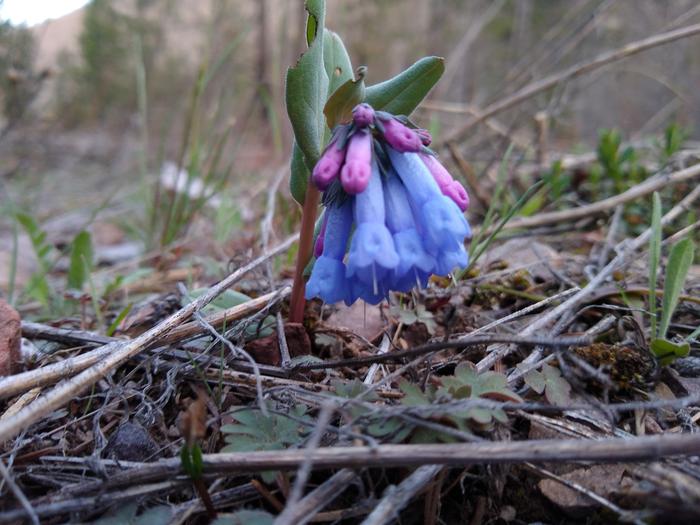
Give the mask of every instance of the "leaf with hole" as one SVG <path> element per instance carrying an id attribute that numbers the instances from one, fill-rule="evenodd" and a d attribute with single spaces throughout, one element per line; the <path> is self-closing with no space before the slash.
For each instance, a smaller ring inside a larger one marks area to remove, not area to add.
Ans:
<path id="1" fill-rule="evenodd" d="M 286 77 L 285 98 L 287 110 L 297 143 L 303 155 L 307 167 L 311 169 L 319 158 L 325 131 L 325 119 L 323 113 L 323 108 L 328 92 L 329 81 L 324 62 L 323 51 L 323 39 L 325 12 L 325 2 L 321 0 L 307 0 L 304 5 L 308 13 L 307 24 L 307 41 L 309 46 L 295 66 L 289 68 Z"/>
<path id="2" fill-rule="evenodd" d="M 326 118 L 327 126 L 332 129 L 338 124 L 350 122 L 352 119 L 352 110 L 355 106 L 363 101 L 365 96 L 365 89 L 364 80 L 366 68 L 360 67 L 357 72 L 357 79 L 350 79 L 335 90 L 326 103 L 324 107 L 324 114 Z"/>

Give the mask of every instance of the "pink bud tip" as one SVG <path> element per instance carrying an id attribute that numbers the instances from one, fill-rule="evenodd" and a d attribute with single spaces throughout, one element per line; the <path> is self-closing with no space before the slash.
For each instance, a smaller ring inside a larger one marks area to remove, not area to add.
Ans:
<path id="1" fill-rule="evenodd" d="M 341 170 L 340 175 L 341 183 L 346 192 L 350 194 L 355 194 L 363 192 L 367 186 L 371 173 L 372 143 L 372 136 L 368 129 L 357 130 L 349 140 L 345 163 Z"/>
<path id="2" fill-rule="evenodd" d="M 447 188 L 443 188 L 442 191 L 443 194 L 453 200 L 463 212 L 467 210 L 470 202 L 468 194 L 466 190 L 463 186 L 459 181 L 453 181 Z"/>
<path id="3" fill-rule="evenodd" d="M 445 189 L 451 185 L 454 180 L 453 178 L 446 169 L 434 156 L 425 154 L 420 154 L 420 157 L 428 169 L 443 193 L 444 194 Z"/>
<path id="4" fill-rule="evenodd" d="M 371 174 L 370 164 L 368 164 L 356 161 L 350 161 L 345 163 L 341 171 L 340 178 L 342 186 L 347 193 L 353 195 L 361 193 L 367 188 Z"/>
<path id="5" fill-rule="evenodd" d="M 370 105 L 365 103 L 361 103 L 356 106 L 352 109 L 353 120 L 355 124 L 359 127 L 366 127 L 370 125 L 374 120 L 374 109 Z"/>
<path id="6" fill-rule="evenodd" d="M 421 139 L 415 131 L 407 127 L 394 118 L 382 121 L 384 128 L 384 137 L 391 147 L 401 153 L 412 152 L 416 152 L 420 151 L 422 144 Z"/>
<path id="7" fill-rule="evenodd" d="M 332 142 L 326 149 L 323 154 L 314 167 L 312 174 L 312 181 L 321 192 L 326 190 L 338 175 L 341 169 L 345 156 L 345 150 L 337 148 L 337 142 Z"/>
<path id="8" fill-rule="evenodd" d="M 418 135 L 420 138 L 423 145 L 427 147 L 428 146 L 432 143 L 432 136 L 428 130 L 424 129 L 416 129 L 415 131 Z"/>

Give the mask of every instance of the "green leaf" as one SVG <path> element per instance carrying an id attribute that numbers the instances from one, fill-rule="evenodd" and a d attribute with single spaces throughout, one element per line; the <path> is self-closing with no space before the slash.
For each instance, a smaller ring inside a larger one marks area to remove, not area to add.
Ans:
<path id="1" fill-rule="evenodd" d="M 440 57 L 430 56 L 421 59 L 404 71 L 391 79 L 367 88 L 365 101 L 376 109 L 396 114 L 410 115 L 441 77 L 444 71 L 444 59 Z"/>
<path id="2" fill-rule="evenodd" d="M 664 294 L 662 304 L 662 313 L 659 331 L 659 338 L 665 338 L 671 319 L 673 313 L 676 307 L 685 281 L 691 264 L 694 258 L 694 244 L 690 238 L 686 238 L 675 244 L 671 250 L 666 270 L 664 286 Z"/>
<path id="3" fill-rule="evenodd" d="M 68 287 L 74 289 L 81 290 L 83 286 L 93 269 L 93 250 L 91 237 L 88 231 L 83 230 L 76 235 L 71 244 L 70 259 L 67 281 Z"/>
<path id="4" fill-rule="evenodd" d="M 114 320 L 107 329 L 106 334 L 109 338 L 113 335 L 119 326 L 122 321 L 124 320 L 131 310 L 133 306 L 133 303 L 129 303 L 125 308 L 123 308 Z"/>
<path id="5" fill-rule="evenodd" d="M 305 162 L 303 154 L 295 140 L 293 146 L 291 164 L 290 191 L 293 197 L 299 204 L 303 206 L 309 179 L 310 179 L 310 171 Z"/>
<path id="6" fill-rule="evenodd" d="M 187 444 L 184 444 L 180 452 L 180 457 L 183 470 L 191 477 L 195 477 L 193 475 L 194 470 L 193 469 L 189 447 Z"/>
<path id="7" fill-rule="evenodd" d="M 350 79 L 339 87 L 330 97 L 326 103 L 324 110 L 327 126 L 332 129 L 338 124 L 348 122 L 352 119 L 352 109 L 364 100 L 365 94 L 364 78 L 366 73 L 366 68 L 362 66 L 358 68 L 356 80 Z"/>
<path id="8" fill-rule="evenodd" d="M 341 38 L 335 32 L 325 29 L 324 34 L 323 50 L 324 64 L 329 81 L 327 96 L 331 95 L 342 85 L 346 82 L 353 79 L 353 72 L 351 60 Z"/>
<path id="9" fill-rule="evenodd" d="M 545 391 L 546 385 L 546 381 L 544 375 L 540 371 L 533 369 L 526 373 L 523 377 L 525 383 L 537 393 L 541 394 Z"/>
<path id="10" fill-rule="evenodd" d="M 226 290 L 214 300 L 206 307 L 202 309 L 202 312 L 208 314 L 225 310 L 242 304 L 251 300 L 251 298 L 247 295 L 237 291 L 228 289 Z M 182 306 L 194 299 L 198 298 L 208 292 L 210 288 L 199 288 L 189 292 L 185 298 L 184 297 Z"/>
<path id="11" fill-rule="evenodd" d="M 690 352 L 690 345 L 688 342 L 678 343 L 679 344 L 663 339 L 657 339 L 652 340 L 650 345 L 651 349 L 661 365 L 666 366 L 673 362 L 676 358 L 687 357 Z"/>
<path id="12" fill-rule="evenodd" d="M 568 405 L 571 401 L 570 393 L 571 389 L 571 386 L 566 379 L 562 377 L 561 371 L 557 368 L 544 363 L 542 368 L 542 372 L 546 383 L 545 396 L 548 402 L 554 405 L 561 406 Z"/>
<path id="13" fill-rule="evenodd" d="M 203 470 L 203 458 L 201 448 L 196 442 L 192 447 L 191 452 L 193 477 L 197 478 L 201 477 Z"/>
<path id="14" fill-rule="evenodd" d="M 329 81 L 323 58 L 323 38 L 321 38 L 324 26 L 325 12 L 325 2 L 321 0 L 307 0 L 304 5 L 308 13 L 307 30 L 307 39 L 309 47 L 296 64 L 287 71 L 285 97 L 288 114 L 293 128 L 296 141 L 303 154 L 307 167 L 311 168 L 317 161 L 321 151 L 323 138 L 325 133 L 325 119 L 322 110 L 328 90 Z"/>
<path id="15" fill-rule="evenodd" d="M 652 339 L 657 337 L 657 301 L 656 296 L 657 276 L 661 252 L 661 238 L 662 234 L 661 223 L 661 215 L 662 211 L 660 197 L 657 191 L 653 193 L 653 201 L 650 244 L 649 249 L 649 306 L 651 325 L 651 331 L 650 336 Z"/>

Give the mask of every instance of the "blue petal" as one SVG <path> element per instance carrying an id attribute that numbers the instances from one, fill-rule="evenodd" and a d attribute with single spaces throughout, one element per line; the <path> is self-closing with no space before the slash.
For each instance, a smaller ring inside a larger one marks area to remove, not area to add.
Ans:
<path id="1" fill-rule="evenodd" d="M 343 260 L 352 226 L 353 214 L 352 201 L 349 199 L 339 206 L 331 206 L 326 209 L 327 218 L 326 229 L 324 239 L 323 255 L 334 259 Z"/>
<path id="2" fill-rule="evenodd" d="M 362 282 L 356 278 L 349 278 L 347 282 L 348 293 L 345 299 L 345 303 L 349 306 L 359 299 L 361 299 L 370 304 L 376 305 L 387 297 L 389 290 L 388 283 L 384 280 L 378 280 L 375 288 L 375 283 L 370 284 Z"/>
<path id="3" fill-rule="evenodd" d="M 384 224 L 385 220 L 385 211 L 384 196 L 381 177 L 376 160 L 372 159 L 372 173 L 366 189 L 355 196 L 354 218 L 357 224 L 361 224 L 367 222 L 374 222 Z"/>
<path id="4" fill-rule="evenodd" d="M 342 261 L 323 255 L 316 260 L 309 280 L 306 287 L 306 298 L 320 297 L 325 303 L 334 303 L 345 299 L 348 294 L 347 285 L 345 277 L 346 269 Z"/>
<path id="5" fill-rule="evenodd" d="M 424 272 L 413 267 L 412 270 L 401 277 L 397 277 L 394 273 L 391 283 L 391 289 L 400 292 L 407 292 L 416 287 L 423 288 L 427 287 L 431 272 Z"/>
<path id="6" fill-rule="evenodd" d="M 422 240 L 416 229 L 409 229 L 394 234 L 393 239 L 399 258 L 399 263 L 394 272 L 396 277 L 400 278 L 415 268 L 429 274 L 435 266 L 435 258 L 426 252 L 423 247 Z"/>
<path id="7" fill-rule="evenodd" d="M 357 275 L 359 279 L 366 283 L 370 283 L 383 278 L 388 270 L 396 268 L 399 263 L 399 257 L 396 252 L 392 236 L 386 227 L 379 223 L 366 223 L 358 225 L 352 239 L 347 264 L 347 277 Z"/>
<path id="8" fill-rule="evenodd" d="M 437 261 L 435 272 L 436 275 L 445 276 L 453 272 L 455 268 L 463 269 L 467 267 L 469 262 L 468 254 L 464 247 L 465 246 L 460 246 L 454 250 L 443 251 L 436 257 Z"/>
<path id="9" fill-rule="evenodd" d="M 386 151 L 387 151 L 394 169 L 402 181 L 411 199 L 418 208 L 431 199 L 442 195 L 441 191 L 428 169 L 416 153 L 400 153 L 387 146 Z"/>
<path id="10" fill-rule="evenodd" d="M 429 200 L 421 207 L 420 216 L 420 221 L 426 235 L 429 246 L 434 246 L 441 250 L 455 250 L 458 246 L 462 246 L 465 238 L 471 235 L 470 228 L 459 207 L 448 197 L 440 195 Z"/>
<path id="11" fill-rule="evenodd" d="M 415 229 L 416 225 L 413 212 L 406 189 L 397 174 L 392 169 L 384 181 L 384 196 L 386 215 L 386 223 L 391 232 L 396 233 L 404 230 Z"/>

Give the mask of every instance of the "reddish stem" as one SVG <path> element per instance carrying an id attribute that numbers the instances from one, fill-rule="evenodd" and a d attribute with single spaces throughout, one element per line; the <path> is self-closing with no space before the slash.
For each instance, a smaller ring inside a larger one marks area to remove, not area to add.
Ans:
<path id="1" fill-rule="evenodd" d="M 303 273 L 306 266 L 311 258 L 313 247 L 313 239 L 317 209 L 319 204 L 320 196 L 320 192 L 309 182 L 306 192 L 303 209 L 298 253 L 292 290 L 290 302 L 290 308 L 289 321 L 293 323 L 303 323 L 305 300 L 305 284 Z"/>

